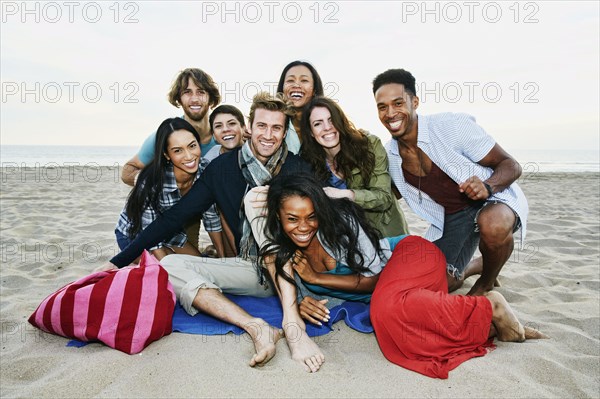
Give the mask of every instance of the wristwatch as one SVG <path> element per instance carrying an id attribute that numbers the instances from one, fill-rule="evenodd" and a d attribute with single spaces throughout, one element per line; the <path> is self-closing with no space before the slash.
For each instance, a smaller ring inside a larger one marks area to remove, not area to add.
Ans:
<path id="1" fill-rule="evenodd" d="M 484 182 L 483 183 L 488 193 L 488 198 L 492 196 L 493 194 L 492 188 L 488 183 Z"/>

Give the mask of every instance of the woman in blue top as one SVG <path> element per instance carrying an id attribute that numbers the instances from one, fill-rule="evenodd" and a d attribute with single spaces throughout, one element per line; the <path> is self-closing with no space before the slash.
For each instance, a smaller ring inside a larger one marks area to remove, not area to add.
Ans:
<path id="1" fill-rule="evenodd" d="M 157 131 L 153 159 L 141 172 L 121 214 L 115 232 L 120 250 L 124 250 L 140 231 L 144 229 L 161 214 L 178 202 L 180 198 L 186 194 L 204 169 L 208 161 L 201 160 L 200 137 L 191 124 L 181 118 L 169 118 L 162 122 Z M 188 241 L 185 232 L 180 232 L 166 241 L 160 243 L 152 249 L 152 253 L 159 259 L 171 253 L 182 253 L 194 255 L 200 255 L 197 249 Z"/>
<path id="2" fill-rule="evenodd" d="M 481 296 L 448 295 L 445 256 L 434 244 L 418 236 L 402 236 L 378 240 L 376 233 L 368 224 L 361 209 L 347 199 L 329 199 L 317 181 L 309 176 L 284 177 L 277 177 L 270 182 L 267 198 L 268 215 L 264 229 L 268 242 L 260 248 L 264 263 L 274 275 L 282 300 L 284 323 L 294 322 L 297 327 L 304 327 L 303 322 L 295 318 L 294 305 L 284 293 L 291 293 L 288 284 L 296 284 L 293 275 L 299 276 L 299 284 L 316 293 L 344 299 L 371 301 L 370 314 L 378 342 L 386 358 L 399 365 L 432 377 L 447 378 L 448 372 L 470 358 L 485 355 L 496 336 L 499 340 L 520 342 L 534 338 L 547 338 L 544 334 L 520 323 L 501 294 L 493 291 Z M 320 301 L 302 302 L 299 307 L 300 317 L 315 323 L 328 320 L 328 310 L 324 305 L 325 299 Z M 325 358 L 314 346 L 305 344 L 307 350 L 315 354 L 310 359 L 313 371 L 317 371 Z"/>
<path id="3" fill-rule="evenodd" d="M 328 198 L 320 184 L 311 176 L 298 176 L 291 179 L 273 179 L 269 187 L 267 201 L 268 213 L 265 228 L 268 243 L 262 247 L 262 256 L 274 261 L 276 274 L 292 284 L 296 284 L 301 304 L 300 309 L 302 317 L 316 324 L 321 324 L 317 317 L 313 317 L 311 309 L 317 307 L 322 309 L 316 313 L 325 316 L 326 307 L 317 305 L 317 297 L 323 305 L 327 302 L 330 307 L 338 303 L 334 298 L 364 302 L 369 302 L 380 272 L 391 255 L 391 251 L 404 236 L 379 239 L 379 233 L 368 222 L 362 209 L 346 198 Z M 284 267 L 291 258 L 296 278 L 286 271 Z"/>

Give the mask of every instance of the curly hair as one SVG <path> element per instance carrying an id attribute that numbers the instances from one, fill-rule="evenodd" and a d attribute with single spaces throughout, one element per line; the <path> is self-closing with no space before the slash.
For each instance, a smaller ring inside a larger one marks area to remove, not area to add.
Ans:
<path id="1" fill-rule="evenodd" d="M 377 252 L 381 251 L 379 240 L 379 232 L 368 223 L 363 210 L 348 199 L 333 199 L 328 197 L 323 190 L 319 182 L 314 177 L 304 174 L 292 176 L 277 176 L 270 181 L 267 199 L 268 214 L 265 225 L 265 233 L 268 240 L 259 253 L 263 265 L 266 257 L 275 257 L 275 273 L 294 285 L 294 279 L 284 269 L 285 264 L 290 260 L 298 248 L 283 230 L 279 214 L 283 202 L 290 197 L 297 196 L 310 199 L 313 205 L 316 218 L 319 223 L 318 232 L 323 244 L 330 248 L 347 253 L 346 259 L 351 270 L 357 273 L 369 270 L 364 257 L 359 250 L 358 240 L 359 226 L 365 232 Z"/>
<path id="2" fill-rule="evenodd" d="M 372 83 L 373 87 L 373 94 L 375 94 L 380 87 L 386 84 L 399 84 L 403 85 L 407 93 L 412 97 L 416 96 L 416 80 L 414 76 L 409 72 L 403 69 L 390 69 L 382 73 L 381 73 L 375 77 Z"/>
<path id="3" fill-rule="evenodd" d="M 209 97 L 209 107 L 212 108 L 220 104 L 221 98 L 218 87 L 210 75 L 198 68 L 188 68 L 181 71 L 180 72 L 173 82 L 170 90 L 167 96 L 170 103 L 177 108 L 181 106 L 180 98 L 181 100 L 182 91 L 187 87 L 190 77 L 196 85 L 206 91 Z"/>
<path id="4" fill-rule="evenodd" d="M 317 107 L 323 107 L 329 110 L 333 124 L 339 134 L 340 150 L 334 159 L 338 169 L 346 179 L 350 177 L 354 168 L 358 168 L 365 184 L 368 185 L 375 166 L 375 155 L 370 146 L 366 132 L 357 128 L 348 119 L 338 104 L 334 101 L 325 97 L 315 97 L 303 107 L 301 126 L 302 145 L 300 155 L 311 164 L 316 176 L 323 181 L 327 181 L 330 175 L 326 162 L 326 154 L 324 149 L 313 137 L 311 129 L 310 118 L 313 109 Z"/>

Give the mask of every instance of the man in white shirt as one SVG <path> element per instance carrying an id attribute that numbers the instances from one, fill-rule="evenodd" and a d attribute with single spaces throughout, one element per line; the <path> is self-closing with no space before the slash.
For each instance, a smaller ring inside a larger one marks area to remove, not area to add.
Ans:
<path id="1" fill-rule="evenodd" d="M 515 182 L 521 174 L 521 168 L 517 161 L 502 149 L 469 115 L 448 113 L 424 116 L 416 114 L 420 99 L 416 96 L 415 79 L 411 73 L 402 69 L 392 69 L 378 75 L 373 82 L 373 90 L 380 120 L 393 137 L 386 147 L 390 163 L 390 174 L 396 187 L 413 211 L 432 224 L 424 236 L 435 243 L 445 254 L 448 266 L 448 285 L 450 291 L 459 288 L 466 277 L 476 274 L 482 274 L 470 290 L 468 295 L 482 295 L 493 289 L 497 276 L 514 249 L 513 233 L 521 228 L 521 241 L 525 236 L 528 207 L 524 194 Z M 470 261 L 478 245 L 482 258 Z"/>

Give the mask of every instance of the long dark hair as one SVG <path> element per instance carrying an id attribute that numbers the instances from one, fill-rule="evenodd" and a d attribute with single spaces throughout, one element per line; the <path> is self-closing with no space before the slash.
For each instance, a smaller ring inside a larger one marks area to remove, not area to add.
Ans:
<path id="1" fill-rule="evenodd" d="M 327 196 L 318 182 L 314 177 L 302 174 L 293 176 L 277 176 L 271 180 L 267 198 L 268 213 L 265 226 L 265 232 L 269 242 L 261 248 L 260 255 L 263 262 L 265 257 L 274 257 L 276 275 L 281 277 L 293 284 L 294 280 L 283 268 L 298 248 L 283 230 L 279 216 L 279 212 L 283 201 L 292 196 L 299 196 L 303 198 L 309 198 L 312 202 L 319 225 L 318 231 L 324 245 L 336 251 L 346 251 L 348 266 L 352 271 L 358 273 L 368 270 L 364 256 L 360 253 L 358 242 L 359 226 L 362 228 L 377 251 L 381 251 L 379 240 L 380 233 L 369 224 L 362 209 L 346 198 L 340 199 L 332 199 Z"/>
<path id="2" fill-rule="evenodd" d="M 292 67 L 299 66 L 305 66 L 311 72 L 314 84 L 313 83 L 314 93 L 315 96 L 320 96 L 324 95 L 323 84 L 320 76 L 314 67 L 309 63 L 305 61 L 296 60 L 292 62 L 285 66 L 282 72 L 278 83 L 277 90 L 278 93 L 283 93 L 283 88 L 285 81 L 285 77 L 287 73 Z"/>
<path id="3" fill-rule="evenodd" d="M 154 156 L 151 162 L 144 167 L 140 173 L 134 187 L 128 197 L 125 209 L 131 224 L 130 228 L 128 232 L 129 237 L 135 237 L 142 228 L 142 216 L 144 209 L 150 208 L 159 214 L 159 206 L 160 198 L 166 179 L 166 172 L 169 162 L 164 155 L 168 149 L 168 139 L 173 132 L 179 130 L 184 130 L 190 132 L 200 144 L 200 138 L 193 126 L 182 118 L 170 118 L 163 121 L 160 125 L 157 130 L 154 148 Z"/>
<path id="4" fill-rule="evenodd" d="M 363 131 L 358 129 L 348 119 L 338 104 L 329 98 L 315 96 L 304 107 L 302 112 L 301 125 L 302 146 L 300 154 L 305 160 L 311 164 L 316 175 L 320 180 L 327 181 L 330 173 L 326 165 L 326 153 L 322 146 L 316 141 L 311 132 L 310 116 L 314 108 L 321 107 L 328 109 L 331 115 L 332 122 L 339 134 L 340 144 L 340 150 L 334 159 L 338 170 L 342 172 L 344 179 L 350 179 L 353 168 L 358 168 L 364 183 L 367 187 L 375 166 L 375 155 L 369 144 L 368 135 Z"/>

